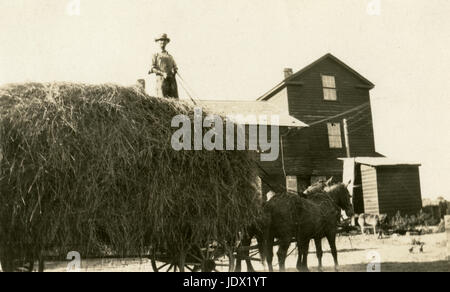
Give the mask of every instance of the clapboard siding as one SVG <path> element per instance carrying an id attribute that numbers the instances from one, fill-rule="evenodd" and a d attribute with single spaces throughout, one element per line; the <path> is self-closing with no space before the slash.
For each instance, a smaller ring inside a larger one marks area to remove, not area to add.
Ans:
<path id="1" fill-rule="evenodd" d="M 417 166 L 399 166 L 391 167 L 385 166 L 383 167 L 377 167 L 378 179 L 378 188 L 380 209 L 380 213 L 391 215 L 393 215 L 399 210 L 402 214 L 417 214 L 422 207 L 422 203 L 420 185 L 419 171 Z"/>
<path id="2" fill-rule="evenodd" d="M 348 121 L 350 151 L 351 157 L 364 156 L 380 156 L 375 152 L 375 148 L 369 92 L 373 85 L 332 56 L 327 55 L 288 79 L 282 87 L 277 87 L 262 99 L 268 102 L 272 102 L 282 108 L 287 107 L 290 115 L 308 124 L 330 117 L 366 104 L 367 106 L 358 111 L 354 111 L 329 121 L 340 124 L 342 145 L 342 149 L 331 149 L 329 145 L 327 123 L 322 123 L 298 130 L 294 130 L 288 135 L 283 138 L 284 168 L 286 175 L 295 175 L 302 178 L 305 183 L 313 176 L 323 176 L 341 178 L 343 171 L 343 163 L 338 158 L 346 157 L 343 122 L 342 121 L 345 117 Z M 337 92 L 337 101 L 325 101 L 323 95 L 322 74 L 335 76 Z M 284 176 L 281 155 L 277 161 L 262 163 L 265 170 L 275 176 Z M 369 201 L 368 206 L 374 210 L 378 210 L 378 205 Z M 358 205 L 360 210 L 363 206 L 361 189 Z"/>
<path id="3" fill-rule="evenodd" d="M 386 214 L 390 216 L 394 215 L 399 211 L 403 214 L 413 215 L 419 212 L 422 207 L 422 200 L 421 196 L 419 171 L 418 166 L 406 165 L 382 166 L 372 167 L 374 166 L 361 165 L 361 173 L 364 202 L 364 212 L 371 214 Z"/>
<path id="4" fill-rule="evenodd" d="M 363 165 L 361 165 L 361 176 L 363 192 L 364 206 L 364 212 L 370 214 L 379 214 L 378 190 L 377 183 L 377 175 L 376 170 L 374 167 Z"/>
<path id="5" fill-rule="evenodd" d="M 370 103 L 369 88 L 357 88 L 362 82 L 346 68 L 329 58 L 321 61 L 294 79 L 295 85 L 287 85 L 289 114 L 308 124 L 347 111 L 365 103 Z M 342 162 L 336 159 L 347 155 L 345 147 L 338 149 L 329 149 L 328 133 L 326 122 L 302 130 L 308 138 L 309 152 L 303 153 L 311 162 L 310 174 L 315 175 L 334 175 L 342 173 Z M 344 145 L 342 118 L 348 119 L 351 156 L 375 156 L 375 150 L 371 110 L 370 105 L 359 112 L 353 112 L 330 121 L 340 123 L 343 143 Z M 338 97 L 338 101 L 327 101 L 323 99 L 323 91 L 321 74 L 330 74 L 335 76 Z"/>
<path id="6" fill-rule="evenodd" d="M 306 154 L 309 150 L 308 138 L 304 135 L 302 130 L 293 129 L 289 130 L 285 127 L 281 127 L 279 131 L 280 135 L 278 145 L 279 149 L 278 158 L 274 161 L 262 162 L 264 161 L 259 162 L 259 163 L 267 173 L 275 175 L 284 175 L 285 170 L 287 175 L 296 175 L 300 176 L 310 173 L 311 163 L 310 159 Z M 283 170 L 283 159 L 284 161 L 284 171 Z M 270 136 L 270 128 L 268 132 Z"/>
<path id="7" fill-rule="evenodd" d="M 301 130 L 295 130 L 291 131 L 289 135 L 283 137 L 283 151 L 285 162 L 286 170 L 288 174 L 293 175 L 309 175 L 311 172 L 311 164 L 312 162 L 310 158 L 307 154 L 310 150 L 309 140 L 307 135 L 305 135 L 305 131 Z"/>

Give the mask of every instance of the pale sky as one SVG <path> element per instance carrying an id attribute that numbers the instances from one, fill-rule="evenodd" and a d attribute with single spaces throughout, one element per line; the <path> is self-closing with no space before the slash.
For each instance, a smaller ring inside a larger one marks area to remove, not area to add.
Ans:
<path id="1" fill-rule="evenodd" d="M 447 79 L 450 75 L 450 0 L 379 0 L 381 7 L 380 15 L 369 15 L 367 8 L 369 3 L 377 0 L 161 0 L 80 0 L 80 16 L 69 16 L 65 7 L 74 0 L 0 0 L 0 83 L 31 81 L 76 81 L 92 83 L 110 82 L 128 85 L 145 76 L 149 68 L 151 55 L 156 49 L 153 38 L 165 31 L 172 40 L 167 50 L 176 58 L 182 75 L 198 99 L 255 99 L 282 80 L 283 68 L 290 67 L 297 71 L 328 52 L 332 53 L 374 83 L 377 87 L 371 92 L 377 151 L 394 158 L 421 162 L 422 197 L 435 198 L 442 195 L 450 200 L 450 192 L 446 184 L 450 178 L 450 114 L 450 83 Z M 181 95 L 186 96 L 180 86 Z"/>

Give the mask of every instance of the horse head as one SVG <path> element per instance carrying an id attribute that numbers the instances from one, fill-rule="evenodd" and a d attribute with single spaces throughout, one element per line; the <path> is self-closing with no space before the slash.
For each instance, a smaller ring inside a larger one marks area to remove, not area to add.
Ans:
<path id="1" fill-rule="evenodd" d="M 345 211 L 345 212 L 348 217 L 352 217 L 354 215 L 354 211 L 352 203 L 350 194 L 348 190 L 348 187 L 351 182 L 350 180 L 347 184 L 343 183 L 338 183 L 332 186 L 326 187 L 326 191 L 332 196 L 335 202 L 338 207 Z"/>
<path id="2" fill-rule="evenodd" d="M 325 181 L 324 179 L 320 180 L 319 180 L 307 188 L 303 193 L 305 195 L 311 195 L 311 194 L 323 192 L 326 188 L 330 186 L 333 179 L 333 177 L 332 176 L 329 180 Z"/>

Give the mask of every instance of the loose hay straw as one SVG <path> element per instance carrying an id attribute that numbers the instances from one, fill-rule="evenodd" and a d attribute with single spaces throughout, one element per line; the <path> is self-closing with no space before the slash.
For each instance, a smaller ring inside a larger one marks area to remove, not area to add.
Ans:
<path id="1" fill-rule="evenodd" d="M 71 250 L 79 251 L 84 256 L 101 256 L 107 254 L 122 256 L 144 254 L 150 246 L 171 250 L 176 254 L 204 244 L 207 240 L 232 241 L 241 230 L 256 220 L 258 211 L 255 186 L 256 175 L 250 152 L 242 151 L 174 151 L 169 143 L 174 129 L 170 127 L 171 119 L 178 114 L 193 116 L 193 108 L 181 102 L 155 98 L 146 95 L 137 88 L 112 85 L 90 85 L 63 83 L 29 83 L 10 85 L 0 88 L 0 152 L 3 156 L 0 165 L 0 248 L 14 254 L 16 258 L 24 257 L 26 252 L 36 254 L 42 250 L 51 250 L 53 254 L 63 257 Z"/>

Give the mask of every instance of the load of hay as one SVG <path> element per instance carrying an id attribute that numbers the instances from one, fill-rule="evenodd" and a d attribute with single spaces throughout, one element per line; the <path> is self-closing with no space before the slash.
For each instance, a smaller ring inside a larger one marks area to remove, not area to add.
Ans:
<path id="1" fill-rule="evenodd" d="M 250 152 L 242 151 L 174 151 L 170 143 L 172 134 L 171 121 L 176 114 L 184 114 L 193 117 L 193 108 L 180 102 L 150 97 L 137 88 L 112 85 L 90 85 L 59 83 L 33 84 L 10 85 L 0 88 L 0 256 L 17 259 L 36 256 L 43 251 L 65 258 L 68 251 L 79 251 L 83 257 L 110 255 L 121 257 L 145 254 L 151 246 L 179 253 L 212 240 L 232 241 L 243 228 L 254 222 L 258 215 L 257 198 L 255 187 L 256 174 Z"/>

